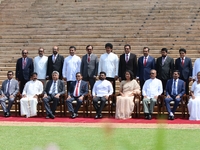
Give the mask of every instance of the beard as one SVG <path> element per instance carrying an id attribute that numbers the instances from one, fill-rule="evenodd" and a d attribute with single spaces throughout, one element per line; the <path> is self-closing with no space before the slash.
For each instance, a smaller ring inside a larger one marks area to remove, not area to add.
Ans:
<path id="1" fill-rule="evenodd" d="M 105 79 L 103 77 L 99 77 L 99 80 L 103 81 Z"/>
<path id="2" fill-rule="evenodd" d="M 53 53 L 55 56 L 58 52 L 57 51 L 53 51 Z"/>

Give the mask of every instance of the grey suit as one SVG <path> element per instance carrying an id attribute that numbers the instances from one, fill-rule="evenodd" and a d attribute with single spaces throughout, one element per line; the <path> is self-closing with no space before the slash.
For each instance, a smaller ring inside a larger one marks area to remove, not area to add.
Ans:
<path id="1" fill-rule="evenodd" d="M 19 84 L 17 80 L 13 79 L 11 79 L 9 91 L 9 93 L 7 93 L 8 84 L 9 80 L 8 79 L 6 80 L 2 83 L 1 91 L 0 92 L 2 93 L 0 93 L 2 97 L 0 99 L 0 103 L 5 114 L 6 113 L 10 113 L 10 110 L 11 108 L 16 95 L 19 91 Z M 9 101 L 8 106 L 6 109 L 6 105 L 5 101 L 7 100 Z M 11 99 L 10 96 L 13 95 L 13 96 Z"/>
<path id="2" fill-rule="evenodd" d="M 83 77 L 84 82 L 85 81 L 89 81 L 89 83 L 91 87 L 91 92 L 93 87 L 94 86 L 95 80 L 94 76 L 97 76 L 98 72 L 98 58 L 95 54 L 91 54 L 90 56 L 90 60 L 88 63 L 88 54 L 87 54 L 82 57 L 82 58 L 80 71 Z"/>
<path id="3" fill-rule="evenodd" d="M 50 93 L 49 92 L 53 83 L 53 80 L 49 80 L 47 83 L 46 87 L 44 91 L 44 94 L 47 94 L 47 97 L 45 98 L 43 98 L 43 102 L 44 102 L 47 115 L 48 116 L 53 116 L 55 114 L 55 110 L 56 110 L 58 104 L 59 98 L 53 97 L 55 96 Z M 65 89 L 64 82 L 62 80 L 58 79 L 57 82 L 57 89 L 58 93 L 55 94 L 59 94 L 61 95 L 65 93 Z M 52 101 L 53 101 L 52 110 L 50 108 L 49 102 Z"/>

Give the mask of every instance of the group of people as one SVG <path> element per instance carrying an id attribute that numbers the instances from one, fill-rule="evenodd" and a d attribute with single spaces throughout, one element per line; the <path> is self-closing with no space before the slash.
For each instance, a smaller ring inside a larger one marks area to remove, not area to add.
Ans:
<path id="1" fill-rule="evenodd" d="M 27 117 L 37 115 L 37 98 L 39 94 L 44 94 L 43 99 L 47 115 L 47 118 L 55 118 L 55 112 L 60 96 L 65 93 L 65 86 L 64 81 L 67 81 L 67 92 L 68 96 L 66 102 L 68 109 L 71 114 L 71 118 L 76 118 L 84 96 L 84 95 L 88 94 L 90 88 L 93 98 L 93 105 L 96 111 L 95 119 L 102 118 L 101 112 L 104 107 L 106 101 L 111 94 L 115 94 L 115 83 L 118 78 L 120 82 L 119 96 L 117 96 L 116 105 L 116 112 L 115 117 L 121 119 L 131 118 L 130 117 L 135 105 L 133 101 L 134 95 L 142 93 L 145 119 L 151 119 L 154 106 L 159 95 L 164 94 L 166 95 L 165 102 L 167 110 L 169 114 L 169 119 L 173 121 L 175 111 L 178 106 L 182 96 L 185 94 L 189 95 L 189 81 L 195 80 L 191 89 L 191 98 L 189 101 L 188 106 L 191 120 L 200 120 L 200 115 L 196 112 L 200 112 L 200 107 L 195 107 L 199 105 L 198 100 L 198 89 L 200 65 L 200 58 L 197 59 L 192 68 L 192 62 L 190 58 L 186 57 L 186 50 L 182 48 L 179 51 L 180 57 L 175 60 L 167 55 L 169 51 L 165 48 L 161 48 L 161 57 L 156 59 L 149 55 L 150 50 L 147 46 L 143 48 L 143 56 L 137 59 L 137 56 L 131 52 L 131 47 L 128 43 L 124 47 L 124 53 L 118 57 L 113 51 L 113 45 L 110 43 L 106 43 L 105 48 L 106 52 L 100 56 L 100 60 L 93 52 L 93 46 L 91 45 L 86 46 L 87 53 L 81 58 L 76 55 L 76 46 L 69 46 L 69 55 L 65 58 L 59 54 L 59 47 L 55 45 L 52 49 L 52 55 L 48 56 L 44 56 L 44 48 L 38 48 L 38 56 L 33 59 L 29 58 L 27 50 L 22 50 L 22 57 L 17 60 L 15 79 L 13 79 L 13 72 L 11 71 L 7 72 L 8 79 L 3 82 L 2 85 L 0 101 L 6 118 L 10 116 L 10 109 L 15 96 L 18 92 L 22 93 L 22 98 L 20 102 L 21 115 L 25 115 Z M 72 105 L 72 101 L 78 101 L 75 110 Z M 173 99 L 175 102 L 174 106 L 171 110 L 170 103 Z M 50 108 L 49 102 L 53 100 L 53 107 Z M 7 108 L 5 102 L 8 98 L 9 103 Z"/>

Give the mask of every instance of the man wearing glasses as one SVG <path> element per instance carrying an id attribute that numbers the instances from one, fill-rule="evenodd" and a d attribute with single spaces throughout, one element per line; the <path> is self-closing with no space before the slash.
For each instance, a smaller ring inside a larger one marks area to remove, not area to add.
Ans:
<path id="1" fill-rule="evenodd" d="M 31 58 L 27 57 L 28 53 L 28 51 L 26 50 L 22 50 L 22 58 L 20 58 L 17 60 L 16 67 L 16 78 L 19 82 L 20 88 L 20 93 L 22 93 L 24 88 L 24 86 L 30 79 L 31 75 L 33 72 L 34 68 L 33 64 L 33 60 Z"/>
<path id="2" fill-rule="evenodd" d="M 37 74 L 37 76 L 38 80 L 40 80 L 43 84 L 45 88 L 46 81 L 46 78 L 47 64 L 48 57 L 46 56 L 44 56 L 44 48 L 40 47 L 38 50 L 38 54 L 39 54 L 38 56 L 34 58 L 34 72 L 38 73 Z"/>
<path id="3" fill-rule="evenodd" d="M 156 77 L 157 73 L 156 75 L 156 70 L 152 69 L 150 72 L 150 79 L 146 80 L 144 84 L 142 89 L 143 101 L 143 105 L 144 109 L 145 119 L 151 120 L 151 116 L 153 112 L 154 107 L 156 103 L 158 96 L 162 94 L 163 91 L 162 84 L 161 80 L 157 79 Z"/>
<path id="4" fill-rule="evenodd" d="M 0 103 L 2 107 L 4 114 L 5 117 L 10 117 L 10 110 L 11 108 L 16 95 L 18 93 L 19 89 L 19 85 L 17 80 L 13 79 L 13 75 L 14 75 L 13 71 L 8 71 L 7 76 L 8 79 L 4 80 L 6 81 L 3 81 L 0 93 Z M 8 107 L 6 107 L 6 100 L 8 100 Z"/>
<path id="5" fill-rule="evenodd" d="M 81 66 L 80 71 L 83 77 L 84 82 L 85 81 L 89 81 L 91 91 L 92 91 L 94 84 L 96 80 L 96 77 L 98 73 L 98 57 L 94 54 L 93 53 L 93 46 L 89 45 L 86 48 L 87 54 L 82 57 Z"/>
<path id="6" fill-rule="evenodd" d="M 63 66 L 64 58 L 62 55 L 58 54 L 59 50 L 59 47 L 58 46 L 54 46 L 52 49 L 53 54 L 49 56 L 48 55 L 47 68 L 46 78 L 50 80 L 52 80 L 52 72 L 54 71 L 58 71 L 59 73 L 59 79 L 62 79 L 62 70 Z"/>

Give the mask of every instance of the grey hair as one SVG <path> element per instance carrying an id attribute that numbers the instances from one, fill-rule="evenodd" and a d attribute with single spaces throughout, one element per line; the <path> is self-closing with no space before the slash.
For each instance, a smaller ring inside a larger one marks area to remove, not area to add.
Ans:
<path id="1" fill-rule="evenodd" d="M 52 75 L 55 74 L 57 74 L 59 77 L 59 72 L 58 71 L 54 71 L 53 70 Z"/>

